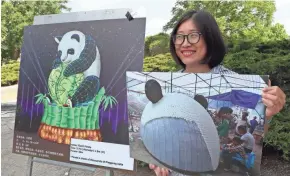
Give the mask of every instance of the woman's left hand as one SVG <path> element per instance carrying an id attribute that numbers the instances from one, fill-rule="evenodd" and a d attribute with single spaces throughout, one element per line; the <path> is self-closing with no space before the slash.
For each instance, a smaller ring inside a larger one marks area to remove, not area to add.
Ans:
<path id="1" fill-rule="evenodd" d="M 266 107 L 266 117 L 271 117 L 276 114 L 280 112 L 283 108 L 286 102 L 286 96 L 285 94 L 279 87 L 275 86 L 271 86 L 271 82 L 269 80 L 269 87 L 263 89 L 262 98 L 262 100 Z"/>

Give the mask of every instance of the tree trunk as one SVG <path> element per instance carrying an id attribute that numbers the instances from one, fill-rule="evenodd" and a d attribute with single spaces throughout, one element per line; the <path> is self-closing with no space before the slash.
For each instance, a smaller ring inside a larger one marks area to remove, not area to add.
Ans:
<path id="1" fill-rule="evenodd" d="M 20 49 L 16 48 L 14 50 L 13 56 L 13 60 L 17 60 L 19 58 L 20 54 Z"/>

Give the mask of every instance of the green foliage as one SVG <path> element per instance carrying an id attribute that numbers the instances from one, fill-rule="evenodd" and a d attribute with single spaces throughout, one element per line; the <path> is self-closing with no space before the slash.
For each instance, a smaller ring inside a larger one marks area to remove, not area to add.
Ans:
<path id="1" fill-rule="evenodd" d="M 16 59 L 18 58 L 23 39 L 23 31 L 25 26 L 32 25 L 34 16 L 52 14 L 56 14 L 61 13 L 62 10 L 71 10 L 65 6 L 68 0 L 59 0 L 57 1 L 2 1 L 1 12 L 1 60 L 2 62 L 6 62 L 10 59 Z"/>
<path id="2" fill-rule="evenodd" d="M 143 168 L 145 167 L 149 167 L 149 164 L 142 161 L 137 160 L 137 165 Z"/>
<path id="3" fill-rule="evenodd" d="M 283 25 L 279 24 L 272 24 L 273 20 L 273 16 L 276 9 L 275 6 L 275 2 L 271 1 L 228 1 L 224 0 L 218 1 L 195 1 L 179 0 L 172 9 L 172 13 L 173 17 L 171 19 L 163 28 L 166 31 L 174 27 L 174 26 L 178 20 L 186 11 L 194 9 L 197 10 L 205 10 L 211 13 L 217 21 L 218 24 L 226 41 L 238 41 L 245 38 L 250 40 L 263 41 L 267 41 L 284 39 L 288 37 Z"/>
<path id="4" fill-rule="evenodd" d="M 46 95 L 39 93 L 41 94 L 37 94 L 35 97 L 37 98 L 36 104 L 38 104 L 43 103 L 46 98 Z"/>
<path id="5" fill-rule="evenodd" d="M 118 103 L 116 99 L 113 96 L 105 95 L 106 92 L 104 87 L 102 87 L 99 91 L 94 99 L 94 101 L 96 105 L 98 108 L 99 110 L 99 106 L 102 104 L 103 105 L 103 109 L 106 110 L 110 105 L 110 109 L 111 108 Z"/>
<path id="6" fill-rule="evenodd" d="M 50 95 L 53 100 L 57 105 L 61 106 L 68 103 L 67 102 L 68 98 L 72 96 L 75 92 L 81 83 L 84 78 L 84 77 L 83 73 L 77 74 L 67 77 L 63 76 L 66 67 L 68 66 L 62 63 L 60 66 L 55 69 L 52 70 L 49 76 L 48 83 L 49 91 Z"/>
<path id="7" fill-rule="evenodd" d="M 289 81 L 290 75 L 289 77 L 290 57 L 290 53 L 289 48 L 290 44 L 290 40 L 284 40 L 280 41 L 270 42 L 265 43 L 253 44 L 245 44 L 248 46 L 243 46 L 245 45 L 244 41 L 239 44 L 235 45 L 228 50 L 230 51 L 225 58 L 224 63 L 226 66 L 242 74 L 265 74 L 270 75 L 273 81 L 280 86 L 284 84 L 280 81 Z"/>
<path id="8" fill-rule="evenodd" d="M 112 96 L 108 96 L 104 95 L 102 98 L 103 106 L 104 106 L 104 110 L 106 110 L 108 106 L 109 104 L 111 109 L 113 105 L 117 104 L 117 100 Z"/>
<path id="9" fill-rule="evenodd" d="M 17 84 L 19 76 L 20 61 L 10 61 L 6 64 L 1 66 L 1 86 L 7 86 L 15 84 Z"/>
<path id="10" fill-rule="evenodd" d="M 146 37 L 145 42 L 145 57 L 148 56 L 154 56 L 159 54 L 163 54 L 169 52 L 169 44 L 170 38 L 168 34 L 164 33 L 159 33 L 159 34 L 151 36 Z"/>
<path id="11" fill-rule="evenodd" d="M 278 150 L 282 150 L 283 151 L 283 155 L 282 157 L 286 160 L 290 161 L 290 125 L 289 121 L 290 117 L 290 111 L 285 111 L 282 113 L 280 113 L 274 117 L 270 124 L 270 127 L 268 132 L 266 136 L 265 135 L 265 140 L 264 140 L 267 146 L 268 145 L 275 146 Z"/>
<path id="12" fill-rule="evenodd" d="M 167 54 L 160 54 L 155 56 L 149 57 L 145 57 L 144 62 L 143 70 L 146 72 L 161 72 L 176 71 L 182 68 L 178 67 L 172 58 L 171 54 L 169 53 L 165 53 Z"/>

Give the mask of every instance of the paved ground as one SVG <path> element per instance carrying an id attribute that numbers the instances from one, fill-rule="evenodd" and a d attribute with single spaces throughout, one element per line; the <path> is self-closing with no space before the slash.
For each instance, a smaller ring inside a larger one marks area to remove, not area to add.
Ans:
<path id="1" fill-rule="evenodd" d="M 1 103 L 15 102 L 17 98 L 18 85 L 12 85 L 14 86 L 2 87 L 1 88 Z"/>

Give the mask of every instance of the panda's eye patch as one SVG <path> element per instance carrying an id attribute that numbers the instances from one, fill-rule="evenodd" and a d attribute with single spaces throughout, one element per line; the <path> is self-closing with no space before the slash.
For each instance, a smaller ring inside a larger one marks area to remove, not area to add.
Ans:
<path id="1" fill-rule="evenodd" d="M 67 53 L 70 54 L 74 54 L 74 49 L 70 48 L 72 49 L 68 49 Z"/>

